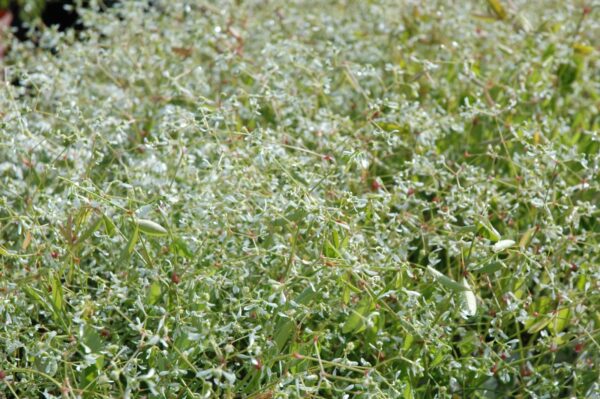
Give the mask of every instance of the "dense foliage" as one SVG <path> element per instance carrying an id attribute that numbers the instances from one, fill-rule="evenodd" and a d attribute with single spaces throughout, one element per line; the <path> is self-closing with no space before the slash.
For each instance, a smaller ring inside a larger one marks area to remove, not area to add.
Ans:
<path id="1" fill-rule="evenodd" d="M 600 325 L 600 56 L 600 7 L 578 1 L 525 0 L 476 2 L 418 1 L 166 1 L 122 1 L 106 12 L 81 11 L 86 29 L 78 34 L 47 29 L 36 42 L 14 43 L 4 63 L 0 105 L 0 396 L 25 398 L 194 397 L 304 398 L 477 397 L 599 397 Z"/>
<path id="2" fill-rule="evenodd" d="M 19 15 L 24 21 L 31 22 L 42 14 L 47 2 L 46 0 L 0 0 L 0 10 L 7 10 L 11 8 L 17 9 L 20 15 Z M 56 1 L 58 0 L 50 0 L 50 2 Z"/>

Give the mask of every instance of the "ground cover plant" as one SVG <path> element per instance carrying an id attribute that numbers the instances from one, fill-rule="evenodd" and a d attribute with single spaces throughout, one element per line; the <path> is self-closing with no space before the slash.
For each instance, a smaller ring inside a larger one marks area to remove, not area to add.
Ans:
<path id="1" fill-rule="evenodd" d="M 35 41 L 13 42 L 2 64 L 3 80 L 0 95 L 0 397 L 21 398 L 331 398 L 519 398 L 599 397 L 600 345 L 600 189 L 600 7 L 593 1 L 457 1 L 177 1 L 123 1 L 100 13 L 92 7 L 80 10 L 85 29 L 77 33 L 50 28 L 39 30 Z"/>

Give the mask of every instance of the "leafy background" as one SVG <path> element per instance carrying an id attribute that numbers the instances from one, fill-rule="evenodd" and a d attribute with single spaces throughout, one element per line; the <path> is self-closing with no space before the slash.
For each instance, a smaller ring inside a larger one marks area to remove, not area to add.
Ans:
<path id="1" fill-rule="evenodd" d="M 14 42 L 2 68 L 5 78 L 0 95 L 0 236 L 2 263 L 0 286 L 0 395 L 11 397 L 291 397 L 599 397 L 599 260 L 600 76 L 598 4 L 575 1 L 269 1 L 178 1 L 124 1 L 101 13 L 93 6 L 80 10 L 86 29 L 79 33 L 48 28 L 38 32 L 36 42 Z"/>

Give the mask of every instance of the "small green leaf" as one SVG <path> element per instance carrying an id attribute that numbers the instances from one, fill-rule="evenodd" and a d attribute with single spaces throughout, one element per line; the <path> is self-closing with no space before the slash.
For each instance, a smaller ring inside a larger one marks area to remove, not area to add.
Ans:
<path id="1" fill-rule="evenodd" d="M 306 288 L 293 300 L 298 304 L 305 305 L 308 305 L 310 302 L 315 297 L 317 293 L 312 286 L 310 286 Z"/>
<path id="2" fill-rule="evenodd" d="M 297 222 L 301 220 L 306 217 L 308 213 L 305 209 L 301 208 L 296 208 L 298 209 L 293 209 L 290 211 L 285 215 L 285 219 L 292 222 Z"/>
<path id="3" fill-rule="evenodd" d="M 544 317 L 534 323 L 529 327 L 527 331 L 529 334 L 533 334 L 538 332 L 545 328 L 550 322 L 552 318 Z"/>
<path id="4" fill-rule="evenodd" d="M 488 4 L 493 11 L 497 18 L 501 20 L 505 20 L 507 17 L 507 13 L 504 7 L 500 1 L 498 0 L 488 0 Z"/>
<path id="5" fill-rule="evenodd" d="M 566 91 L 570 89 L 572 85 L 577 79 L 579 71 L 577 67 L 570 63 L 561 63 L 557 71 L 557 76 L 559 80 L 559 86 L 562 91 Z"/>
<path id="6" fill-rule="evenodd" d="M 85 325 L 83 332 L 82 341 L 85 346 L 90 349 L 92 353 L 96 353 L 100 352 L 103 348 L 103 343 L 102 339 L 95 329 L 89 325 Z"/>
<path id="7" fill-rule="evenodd" d="M 406 399 L 412 399 L 414 398 L 411 385 L 410 382 L 406 382 L 406 385 L 403 391 L 403 398 Z"/>
<path id="8" fill-rule="evenodd" d="M 184 240 L 178 237 L 173 240 L 173 246 L 177 255 L 182 256 L 186 258 L 191 258 L 193 257 L 193 253 L 187 244 Z"/>
<path id="9" fill-rule="evenodd" d="M 344 304 L 348 304 L 350 300 L 351 295 L 351 291 L 349 287 L 346 285 L 344 288 L 342 296 L 342 300 Z"/>
<path id="10" fill-rule="evenodd" d="M 292 319 L 284 317 L 280 317 L 275 327 L 275 331 L 274 340 L 280 353 L 285 347 L 285 346 L 291 338 L 292 334 L 295 329 L 295 323 Z M 307 286 L 293 301 L 297 304 L 306 306 L 314 299 L 318 292 L 311 286 Z"/>
<path id="11" fill-rule="evenodd" d="M 586 55 L 590 54 L 594 51 L 594 47 L 581 43 L 574 43 L 572 46 L 576 53 L 584 55 Z"/>
<path id="12" fill-rule="evenodd" d="M 121 254 L 121 259 L 127 259 L 133 252 L 135 248 L 135 246 L 139 238 L 139 229 L 137 225 L 136 225 L 131 235 L 127 245 L 123 250 Z"/>
<path id="13" fill-rule="evenodd" d="M 19 257 L 20 255 L 1 246 L 0 247 L 0 256 L 15 257 Z"/>
<path id="14" fill-rule="evenodd" d="M 336 249 L 339 249 L 340 247 L 340 241 L 339 234 L 337 230 L 334 230 L 332 234 L 332 242 Z"/>
<path id="15" fill-rule="evenodd" d="M 501 235 L 500 234 L 492 225 L 489 221 L 484 219 L 480 219 L 478 222 L 488 233 L 489 234 L 489 238 L 493 241 L 497 241 L 501 239 Z"/>
<path id="16" fill-rule="evenodd" d="M 353 312 L 348 318 L 344 324 L 342 330 L 343 333 L 348 333 L 353 331 L 359 328 L 362 324 L 362 315 L 356 311 L 353 311 Z"/>
<path id="17" fill-rule="evenodd" d="M 477 231 L 477 226 L 475 225 L 467 225 L 465 226 L 461 226 L 457 228 L 456 229 L 457 232 L 465 234 L 466 233 L 473 233 Z"/>
<path id="18" fill-rule="evenodd" d="M 526 248 L 529 243 L 531 239 L 531 238 L 536 230 L 536 227 L 531 227 L 524 233 L 519 242 L 519 247 L 523 250 Z"/>
<path id="19" fill-rule="evenodd" d="M 365 301 L 355 310 L 351 309 L 352 313 L 348 318 L 344 324 L 342 328 L 342 333 L 358 332 L 364 327 L 364 323 L 365 317 L 369 311 L 371 306 L 369 300 Z"/>
<path id="20" fill-rule="evenodd" d="M 49 308 L 48 307 L 46 303 L 42 298 L 40 294 L 39 290 L 28 285 L 24 285 L 23 290 L 29 298 L 45 309 Z"/>
<path id="21" fill-rule="evenodd" d="M 435 367 L 444 361 L 446 356 L 445 355 L 441 350 L 436 351 L 438 352 L 433 352 L 437 354 L 436 355 L 429 367 Z"/>
<path id="22" fill-rule="evenodd" d="M 403 347 L 403 351 L 408 351 L 411 347 L 414 341 L 414 336 L 410 334 L 407 334 L 404 339 Z"/>
<path id="23" fill-rule="evenodd" d="M 82 243 L 90 237 L 94 232 L 98 230 L 100 223 L 104 220 L 100 217 L 97 217 L 91 221 L 86 230 L 82 232 L 79 236 L 76 243 L 80 244 Z"/>
<path id="24" fill-rule="evenodd" d="M 104 224 L 106 232 L 109 236 L 113 236 L 115 232 L 116 229 L 114 224 L 106 215 L 102 215 L 102 217 Z"/>
<path id="25" fill-rule="evenodd" d="M 474 270 L 474 272 L 492 274 L 499 270 L 506 267 L 504 263 L 501 261 L 492 261 L 494 262 L 490 262 L 479 268 Z"/>
<path id="26" fill-rule="evenodd" d="M 137 226 L 136 227 L 131 236 L 127 246 L 126 249 L 128 255 L 132 254 L 134 250 L 136 244 L 139 238 L 139 230 Z"/>
<path id="27" fill-rule="evenodd" d="M 379 123 L 374 124 L 386 132 L 390 132 L 405 133 L 409 130 L 408 129 L 401 125 L 393 123 L 387 122 L 377 122 Z"/>
<path id="28" fill-rule="evenodd" d="M 430 272 L 440 284 L 451 290 L 460 292 L 470 290 L 467 288 L 463 285 L 451 279 L 428 265 L 427 268 Z"/>
<path id="29" fill-rule="evenodd" d="M 562 309 L 555 313 L 552 318 L 552 322 L 548 326 L 549 330 L 555 335 L 561 332 L 566 327 L 569 320 L 570 314 L 570 308 L 567 307 Z"/>
<path id="30" fill-rule="evenodd" d="M 285 346 L 290 339 L 294 330 L 295 326 L 294 322 L 290 319 L 285 318 L 281 318 L 277 324 L 275 329 L 276 331 L 274 338 L 276 344 L 279 352 L 281 352 L 285 347 Z"/>
<path id="31" fill-rule="evenodd" d="M 292 169 L 290 169 L 289 172 L 293 179 L 308 187 L 309 185 L 309 184 L 299 173 Z"/>
<path id="32" fill-rule="evenodd" d="M 147 298 L 147 302 L 149 305 L 153 305 L 157 303 L 161 296 L 162 292 L 161 286 L 159 282 L 158 281 L 154 281 L 150 286 L 148 292 Z"/>
<path id="33" fill-rule="evenodd" d="M 52 291 L 52 304 L 56 312 L 60 312 L 60 311 L 64 310 L 64 297 L 63 293 L 62 284 L 60 280 L 57 276 L 50 276 Z"/>
<path id="34" fill-rule="evenodd" d="M 168 232 L 165 228 L 158 224 L 152 221 L 144 219 L 138 219 L 137 222 L 140 231 L 145 234 L 155 236 L 163 236 L 168 234 Z"/>

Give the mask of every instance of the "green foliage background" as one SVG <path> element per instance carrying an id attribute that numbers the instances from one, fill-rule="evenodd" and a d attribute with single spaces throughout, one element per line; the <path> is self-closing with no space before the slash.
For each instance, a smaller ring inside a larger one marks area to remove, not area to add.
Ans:
<path id="1" fill-rule="evenodd" d="M 599 264 L 600 76 L 598 4 L 575 1 L 289 1 L 178 1 L 124 1 L 103 13 L 81 10 L 87 29 L 78 37 L 72 32 L 42 31 L 38 45 L 15 42 L 3 66 L 5 80 L 0 91 L 0 371 L 0 397 L 248 397 L 253 398 L 366 397 L 597 397 L 600 353 Z"/>
<path id="2" fill-rule="evenodd" d="M 0 9 L 9 9 L 11 5 L 15 5 L 19 8 L 20 18 L 24 21 L 31 22 L 36 18 L 40 16 L 44 8 L 48 2 L 52 2 L 54 0 L 0 0 Z"/>

